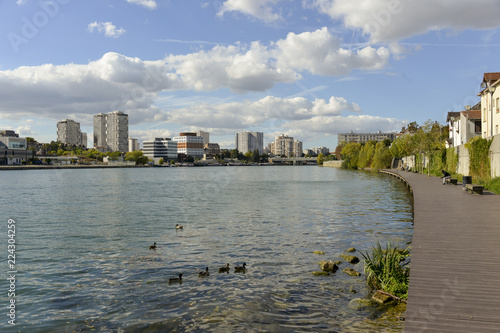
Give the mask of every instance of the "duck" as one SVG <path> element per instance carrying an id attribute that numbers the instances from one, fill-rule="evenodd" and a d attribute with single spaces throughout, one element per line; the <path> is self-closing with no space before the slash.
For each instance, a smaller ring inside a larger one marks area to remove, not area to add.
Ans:
<path id="1" fill-rule="evenodd" d="M 205 271 L 203 271 L 199 272 L 199 277 L 208 277 L 209 275 L 209 269 L 207 266 Z"/>
<path id="2" fill-rule="evenodd" d="M 156 249 L 157 248 L 156 244 L 158 243 L 154 242 L 152 246 L 151 244 L 149 247 L 149 249 Z"/>
<path id="3" fill-rule="evenodd" d="M 222 267 L 220 267 L 218 271 L 220 272 L 218 273 L 225 273 L 223 272 L 229 273 L 230 267 L 229 268 L 229 263 L 227 263 L 226 266 Z"/>
<path id="4" fill-rule="evenodd" d="M 180 272 L 178 277 L 172 277 L 169 279 L 169 283 L 182 283 L 182 276 L 183 274 L 181 273 Z"/>
<path id="5" fill-rule="evenodd" d="M 244 262 L 242 266 L 235 266 L 234 271 L 237 272 L 245 272 L 246 268 L 246 262 L 245 264 Z"/>
<path id="6" fill-rule="evenodd" d="M 176 224 L 176 229 L 183 229 L 183 226 L 178 224 Z"/>

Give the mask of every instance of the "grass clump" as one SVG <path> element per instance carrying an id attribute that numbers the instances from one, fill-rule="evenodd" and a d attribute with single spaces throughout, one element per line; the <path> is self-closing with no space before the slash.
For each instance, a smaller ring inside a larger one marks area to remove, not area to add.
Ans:
<path id="1" fill-rule="evenodd" d="M 409 275 L 410 270 L 406 263 L 402 264 L 409 255 L 409 247 L 403 250 L 399 249 L 395 244 L 388 242 L 384 249 L 378 241 L 377 245 L 372 248 L 371 255 L 368 251 L 362 254 L 364 258 L 364 271 L 367 281 L 368 286 L 376 290 L 382 290 L 393 295 L 406 300 L 408 295 Z"/>

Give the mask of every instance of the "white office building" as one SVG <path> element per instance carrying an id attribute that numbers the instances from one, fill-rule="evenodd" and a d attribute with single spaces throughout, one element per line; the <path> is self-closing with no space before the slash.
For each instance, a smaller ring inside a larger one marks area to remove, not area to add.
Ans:
<path id="1" fill-rule="evenodd" d="M 156 138 L 151 141 L 143 141 L 143 155 L 153 160 L 157 164 L 161 158 L 166 162 L 168 160 L 176 160 L 178 156 L 177 149 L 177 142 L 169 138 Z"/>
<path id="2" fill-rule="evenodd" d="M 235 143 L 236 149 L 241 153 L 253 152 L 254 150 L 258 150 L 260 155 L 264 153 L 264 136 L 263 132 L 236 132 Z"/>

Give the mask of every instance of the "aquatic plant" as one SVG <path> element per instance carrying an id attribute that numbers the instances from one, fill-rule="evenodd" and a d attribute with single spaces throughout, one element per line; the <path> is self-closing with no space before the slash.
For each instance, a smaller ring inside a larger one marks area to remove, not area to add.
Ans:
<path id="1" fill-rule="evenodd" d="M 371 254 L 367 252 L 361 253 L 364 258 L 364 271 L 368 286 L 376 290 L 381 290 L 403 299 L 407 299 L 409 280 L 409 271 L 408 262 L 402 263 L 409 257 L 409 248 L 402 250 L 396 245 L 390 242 L 383 248 L 379 241 L 372 249 Z"/>

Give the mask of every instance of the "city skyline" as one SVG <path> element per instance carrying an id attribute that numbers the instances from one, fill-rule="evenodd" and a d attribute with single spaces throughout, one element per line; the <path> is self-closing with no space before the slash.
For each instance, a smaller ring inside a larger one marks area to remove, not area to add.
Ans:
<path id="1" fill-rule="evenodd" d="M 349 0 L 232 0 L 195 3 L 142 0 L 121 0 L 95 3 L 60 0 L 37 2 L 20 0 L 1 4 L 0 18 L 4 24 L 1 29 L 0 82 L 5 89 L 0 93 L 0 128 L 14 130 L 22 136 L 31 136 L 44 143 L 57 139 L 56 121 L 72 119 L 80 123 L 82 132 L 92 133 L 92 115 L 119 110 L 130 115 L 129 134 L 141 142 L 158 137 L 173 137 L 179 132 L 209 131 L 213 142 L 219 142 L 222 148 L 234 148 L 234 133 L 248 131 L 265 133 L 264 142 L 269 143 L 282 133 L 301 139 L 305 147 L 323 146 L 335 149 L 338 134 L 352 131 L 366 133 L 399 131 L 404 124 L 415 121 L 421 124 L 430 118 L 444 124 L 449 111 L 463 111 L 466 105 L 476 105 L 483 73 L 500 71 L 495 55 L 500 48 L 499 22 L 500 4 L 493 0 L 459 0 L 452 3 L 442 0 L 413 2 L 405 0 L 374 0 L 361 5 Z"/>

